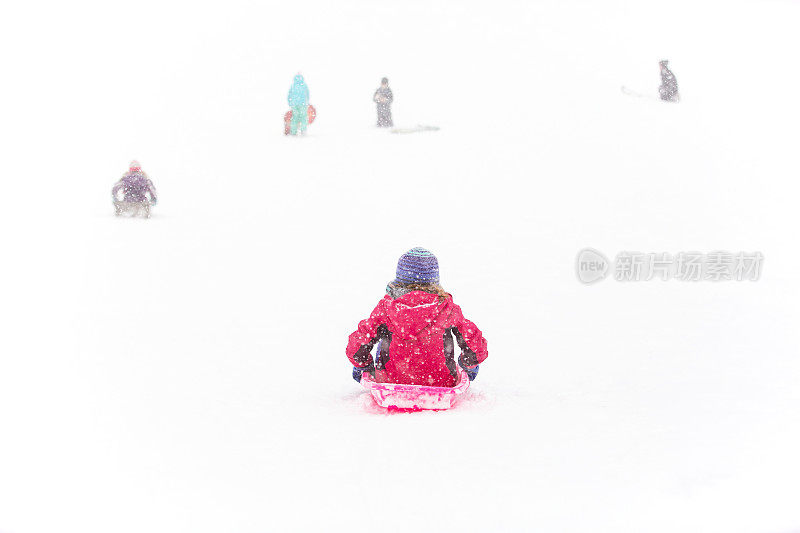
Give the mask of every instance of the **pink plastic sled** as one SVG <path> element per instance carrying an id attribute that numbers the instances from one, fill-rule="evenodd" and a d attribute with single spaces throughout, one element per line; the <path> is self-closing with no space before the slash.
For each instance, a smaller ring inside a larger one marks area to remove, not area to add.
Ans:
<path id="1" fill-rule="evenodd" d="M 382 407 L 393 409 L 428 410 L 443 410 L 451 408 L 455 403 L 459 395 L 463 394 L 469 386 L 470 382 L 467 373 L 459 367 L 459 382 L 453 387 L 442 387 L 376 382 L 368 372 L 363 373 L 361 383 L 372 395 L 378 405 Z"/>

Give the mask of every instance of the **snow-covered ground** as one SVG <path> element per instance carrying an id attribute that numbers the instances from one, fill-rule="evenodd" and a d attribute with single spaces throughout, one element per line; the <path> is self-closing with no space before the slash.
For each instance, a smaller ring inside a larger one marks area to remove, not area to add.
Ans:
<path id="1" fill-rule="evenodd" d="M 0 21 L 2 134 L 2 344 L 0 348 L 0 529 L 3 533 L 344 531 L 787 532 L 800 530 L 800 339 L 798 333 L 797 157 L 799 5 L 791 1 L 661 2 L 639 1 L 409 2 L 160 2 L 47 2 L 7 5 Z M 347 336 L 382 296 L 400 254 L 417 244 L 432 249 L 440 259 L 443 285 L 486 334 L 490 356 L 465 400 L 453 411 L 397 414 L 380 411 L 351 378 L 344 352 Z M 605 252 L 761 251 L 766 259 L 758 282 L 577 282 L 575 254 L 588 245 Z M 160 202 L 151 221 L 114 218 L 109 189 L 135 157 L 158 186 Z M 291 78 L 302 70 L 320 116 L 305 138 L 285 138 L 281 122 Z M 397 125 L 434 124 L 441 131 L 402 136 L 375 129 L 372 94 L 384 74 L 390 78 Z M 661 58 L 669 58 L 684 97 L 678 106 L 621 94 L 621 85 L 655 95 Z"/>

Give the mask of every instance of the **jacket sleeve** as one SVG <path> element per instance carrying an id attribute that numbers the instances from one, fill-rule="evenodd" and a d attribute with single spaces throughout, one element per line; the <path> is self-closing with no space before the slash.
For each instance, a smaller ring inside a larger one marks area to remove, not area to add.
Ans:
<path id="1" fill-rule="evenodd" d="M 391 90 L 392 89 L 387 89 L 388 94 L 387 97 L 387 103 L 390 104 L 393 102 L 393 94 Z"/>
<path id="2" fill-rule="evenodd" d="M 119 201 L 118 195 L 119 191 L 123 188 L 123 182 L 124 181 L 120 180 L 113 186 L 112 191 L 112 196 L 115 201 Z"/>
<path id="3" fill-rule="evenodd" d="M 148 180 L 148 191 L 151 197 L 151 201 L 153 205 L 157 204 L 157 195 L 156 190 L 151 180 Z"/>
<path id="4" fill-rule="evenodd" d="M 349 336 L 346 354 L 351 363 L 356 367 L 361 368 L 369 366 L 372 362 L 371 350 L 379 338 L 379 328 L 386 323 L 387 319 L 382 306 L 380 302 L 368 318 L 360 322 L 357 330 Z"/>
<path id="5" fill-rule="evenodd" d="M 455 306 L 453 333 L 462 352 L 459 358 L 459 364 L 465 368 L 472 369 L 484 361 L 488 356 L 487 342 L 482 333 L 474 323 L 464 317 L 459 306 Z"/>

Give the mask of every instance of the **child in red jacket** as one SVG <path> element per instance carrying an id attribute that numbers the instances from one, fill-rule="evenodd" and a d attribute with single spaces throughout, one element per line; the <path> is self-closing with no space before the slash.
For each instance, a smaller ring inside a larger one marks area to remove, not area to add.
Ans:
<path id="1" fill-rule="evenodd" d="M 486 341 L 477 327 L 464 317 L 459 306 L 453 303 L 452 296 L 444 291 L 439 284 L 439 271 L 437 258 L 426 249 L 417 247 L 410 250 L 399 259 L 396 272 L 396 279 L 387 285 L 387 293 L 374 309 L 369 318 L 360 322 L 357 330 L 349 336 L 346 355 L 354 366 L 353 378 L 360 382 L 363 371 L 369 372 L 380 382 L 450 387 L 456 384 L 458 375 L 457 364 L 467 371 L 471 381 L 476 377 L 480 365 L 488 356 Z M 454 353 L 454 338 L 462 352 L 456 364 Z M 378 347 L 374 360 L 371 351 L 377 342 Z"/>

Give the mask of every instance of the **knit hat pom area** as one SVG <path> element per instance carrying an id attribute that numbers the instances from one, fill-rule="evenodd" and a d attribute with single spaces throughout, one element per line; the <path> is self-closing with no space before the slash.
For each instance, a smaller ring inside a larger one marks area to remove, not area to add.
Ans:
<path id="1" fill-rule="evenodd" d="M 396 272 L 396 282 L 401 283 L 439 283 L 439 269 L 438 260 L 431 251 L 421 247 L 415 247 L 410 250 L 401 256 L 398 262 Z"/>

